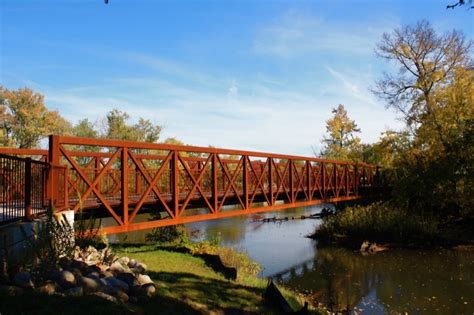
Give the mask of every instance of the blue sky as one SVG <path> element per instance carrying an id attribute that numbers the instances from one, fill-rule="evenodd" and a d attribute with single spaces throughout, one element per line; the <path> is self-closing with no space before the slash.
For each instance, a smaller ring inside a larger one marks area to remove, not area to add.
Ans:
<path id="1" fill-rule="evenodd" d="M 403 25 L 427 18 L 439 32 L 462 28 L 468 38 L 473 38 L 473 11 L 462 8 L 446 11 L 445 6 L 455 0 L 403 1 L 182 1 L 109 0 L 108 6 L 100 0 L 39 1 L 1 0 L 0 83 L 10 90 L 27 86 L 44 95 L 48 108 L 57 110 L 73 123 L 84 117 L 101 124 L 101 118 L 114 107 L 126 111 L 134 118 L 145 117 L 165 127 L 161 138 L 176 137 L 188 144 L 305 155 L 312 155 L 311 146 L 319 147 L 332 108 L 342 103 L 362 130 L 361 137 L 364 142 L 374 142 L 383 130 L 402 126 L 394 114 L 370 93 L 370 88 L 384 70 L 393 71 L 394 67 L 375 57 L 374 49 L 382 34 Z"/>

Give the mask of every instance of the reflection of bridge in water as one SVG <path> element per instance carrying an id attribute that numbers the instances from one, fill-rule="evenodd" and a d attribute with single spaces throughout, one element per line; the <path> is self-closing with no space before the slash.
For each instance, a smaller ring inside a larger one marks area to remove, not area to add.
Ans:
<path id="1" fill-rule="evenodd" d="M 314 264 L 314 258 L 312 258 L 305 261 L 292 266 L 272 275 L 268 276 L 278 282 L 284 282 L 290 278 L 295 278 L 299 276 L 302 276 L 309 273 L 313 268 Z"/>
<path id="2" fill-rule="evenodd" d="M 245 151 L 112 140 L 50 136 L 48 150 L 2 149 L 0 181 L 1 201 L 5 209 L 4 213 L 10 217 L 30 217 L 44 212 L 46 205 L 52 204 L 56 212 L 71 209 L 75 211 L 96 209 L 99 215 L 113 217 L 117 225 L 102 228 L 107 233 L 117 233 L 267 211 L 273 211 L 293 207 L 360 199 L 373 193 L 377 187 L 378 169 L 373 165 L 295 156 Z M 162 217 L 146 222 L 138 222 L 137 215 L 148 212 L 160 213 Z M 189 210 L 205 207 L 208 213 L 198 213 Z M 42 161 L 13 157 L 12 155 L 35 157 Z"/>

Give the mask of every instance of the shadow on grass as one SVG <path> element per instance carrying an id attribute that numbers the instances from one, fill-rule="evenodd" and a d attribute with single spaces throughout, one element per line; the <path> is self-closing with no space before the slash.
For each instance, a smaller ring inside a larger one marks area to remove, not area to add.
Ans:
<path id="1" fill-rule="evenodd" d="M 130 314 L 133 312 L 126 305 L 110 302 L 95 296 L 73 297 L 65 297 L 57 295 L 53 295 L 49 296 L 31 291 L 19 296 L 0 296 L 0 311 L 1 315 L 8 314 L 82 314 L 86 313 L 93 314 Z"/>
<path id="2" fill-rule="evenodd" d="M 158 296 L 147 301 L 147 305 L 142 305 L 145 310 L 152 309 L 147 307 L 156 306 L 161 296 L 170 296 L 181 301 L 184 301 L 203 314 L 207 314 L 213 312 L 224 314 L 249 314 L 276 313 L 263 304 L 263 296 L 265 289 L 245 286 L 231 281 L 229 281 L 200 277 L 190 273 L 149 272 L 150 277 L 158 282 Z"/>
<path id="3" fill-rule="evenodd" d="M 81 297 L 67 297 L 56 295 L 49 296 L 31 291 L 19 296 L 0 296 L 0 314 L 4 315 L 9 314 L 13 314 L 17 315 L 24 314 L 66 314 L 71 315 L 96 314 L 107 315 L 136 314 L 204 314 L 185 303 L 168 296 L 156 296 L 152 299 L 140 300 L 136 305 L 111 302 L 95 296 L 89 295 Z"/>

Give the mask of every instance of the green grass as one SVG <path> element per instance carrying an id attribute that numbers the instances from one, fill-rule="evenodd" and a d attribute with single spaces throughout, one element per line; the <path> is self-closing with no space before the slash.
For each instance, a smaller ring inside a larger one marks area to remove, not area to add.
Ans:
<path id="1" fill-rule="evenodd" d="M 75 297 L 49 296 L 28 292 L 24 295 L 12 297 L 0 296 L 0 314 L 56 314 L 60 313 L 75 314 L 218 314 L 278 314 L 270 305 L 265 305 L 263 297 L 267 281 L 252 275 L 253 269 L 239 277 L 236 281 L 226 280 L 223 275 L 210 268 L 203 259 L 191 254 L 158 248 L 152 245 L 132 246 L 114 246 L 115 253 L 121 256 L 128 256 L 146 264 L 148 268 L 147 274 L 152 278 L 157 287 L 157 294 L 149 299 L 141 299 L 138 303 L 131 305 L 117 304 L 106 301 L 94 296 Z M 282 293 L 294 309 L 300 309 L 304 301 L 302 296 L 282 287 Z M 225 253 L 230 257 L 243 257 L 241 253 L 233 253 L 231 256 L 226 249 Z"/>
<path id="2" fill-rule="evenodd" d="M 408 244 L 413 243 L 418 244 L 430 242 L 435 239 L 438 232 L 439 221 L 432 217 L 418 215 L 392 205 L 387 203 L 374 203 L 367 206 L 360 206 L 348 207 L 338 212 L 333 216 L 326 217 L 323 222 L 316 230 L 312 237 L 325 241 L 338 242 L 348 242 L 360 246 L 361 241 L 366 240 L 389 243 L 389 242 Z"/>
<path id="3" fill-rule="evenodd" d="M 201 258 L 195 257 L 188 253 L 182 253 L 165 250 L 154 250 L 151 246 L 116 248 L 120 255 L 125 255 L 147 264 L 149 270 L 148 273 L 158 286 L 158 296 L 142 305 L 145 309 L 158 304 L 161 297 L 166 297 L 168 301 L 173 301 L 177 303 L 167 303 L 165 313 L 174 314 L 182 313 L 183 305 L 194 310 L 196 313 L 209 314 L 245 313 L 250 314 L 271 314 L 275 311 L 264 305 L 263 296 L 267 283 L 265 279 L 260 279 L 249 274 L 239 277 L 237 281 L 226 280 L 223 275 L 212 270 Z M 296 309 L 301 308 L 302 298 L 293 292 L 283 288 L 282 292 L 292 306 Z"/>

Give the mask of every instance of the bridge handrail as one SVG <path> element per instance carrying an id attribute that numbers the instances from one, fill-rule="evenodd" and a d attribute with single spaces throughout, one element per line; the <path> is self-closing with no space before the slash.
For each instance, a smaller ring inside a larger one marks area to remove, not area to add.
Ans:
<path id="1" fill-rule="evenodd" d="M 190 152 L 214 154 L 243 155 L 253 157 L 284 159 L 299 160 L 315 162 L 333 163 L 341 165 L 358 165 L 370 167 L 377 167 L 376 165 L 360 162 L 345 161 L 313 157 L 309 157 L 294 155 L 289 155 L 273 153 L 269 153 L 254 151 L 239 150 L 219 148 L 184 145 L 180 145 L 156 143 L 137 142 L 133 141 L 108 139 L 72 137 L 68 136 L 55 136 L 49 136 L 56 139 L 57 143 L 72 145 L 79 145 L 107 147 L 126 147 L 132 149 L 141 149 L 156 150 L 171 151 Z M 89 152 L 93 154 L 95 152 Z"/>

